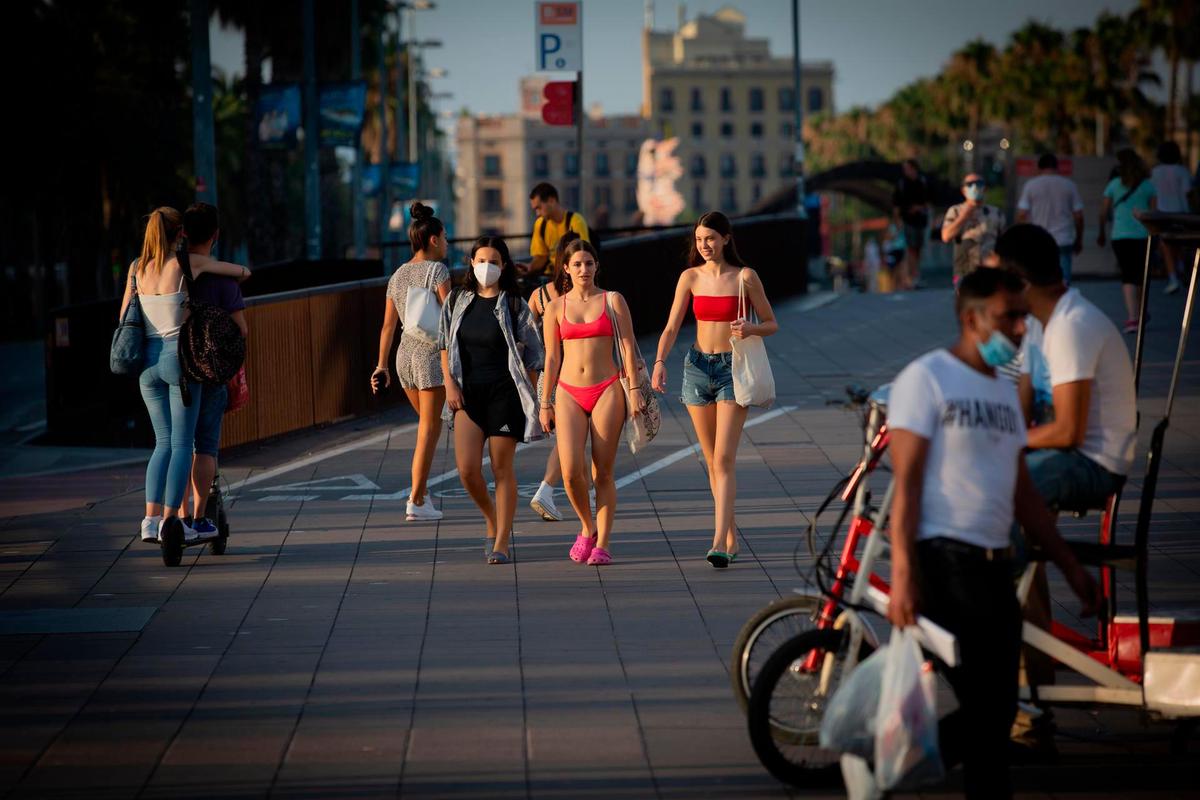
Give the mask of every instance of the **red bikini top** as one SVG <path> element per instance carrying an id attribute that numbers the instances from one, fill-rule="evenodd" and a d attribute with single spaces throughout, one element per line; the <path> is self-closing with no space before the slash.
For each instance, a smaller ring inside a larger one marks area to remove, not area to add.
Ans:
<path id="1" fill-rule="evenodd" d="M 732 322 L 738 318 L 738 295 L 721 295 L 715 296 L 693 295 L 693 313 L 697 321 L 722 322 Z"/>
<path id="2" fill-rule="evenodd" d="M 614 333 L 607 309 L 607 299 L 605 296 L 605 308 L 600 317 L 591 322 L 583 323 L 574 323 L 568 320 L 565 315 L 566 299 L 564 295 L 563 314 L 559 324 L 559 334 L 560 340 L 595 338 L 600 337 L 613 337 Z"/>

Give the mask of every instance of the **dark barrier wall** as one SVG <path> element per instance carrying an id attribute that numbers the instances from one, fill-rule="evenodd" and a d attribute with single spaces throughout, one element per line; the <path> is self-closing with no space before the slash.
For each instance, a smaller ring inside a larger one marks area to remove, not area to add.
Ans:
<path id="1" fill-rule="evenodd" d="M 248 406 L 226 417 L 221 446 L 229 447 L 381 410 L 405 400 L 396 383 L 385 399 L 371 395 L 368 380 L 375 359 L 384 307 L 386 278 L 376 278 L 248 297 L 246 311 L 250 332 L 246 369 L 252 398 Z M 56 443 L 143 447 L 152 445 L 153 434 L 134 378 L 110 374 L 107 357 L 119 306 L 114 300 L 59 309 L 52 314 L 53 326 L 46 339 L 48 439 Z M 668 315 L 676 281 L 685 264 L 692 226 L 606 240 L 601 243 L 601 285 L 627 297 L 640 335 L 660 331 Z M 772 301 L 807 290 L 803 222 L 789 214 L 735 221 L 735 240 L 744 259 L 759 271 Z M 346 274 L 339 265 L 319 267 L 320 262 L 299 267 L 313 280 Z M 271 266 L 257 270 L 245 289 L 268 279 Z M 282 274 L 271 278 L 278 285 L 299 278 Z M 379 262 L 358 262 L 364 270 L 372 263 L 378 275 Z"/>

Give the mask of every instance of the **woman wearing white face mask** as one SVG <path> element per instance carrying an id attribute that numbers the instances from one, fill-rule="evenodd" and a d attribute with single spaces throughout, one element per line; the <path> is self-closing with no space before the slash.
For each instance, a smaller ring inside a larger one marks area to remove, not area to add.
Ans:
<path id="1" fill-rule="evenodd" d="M 542 438 L 534 387 L 543 363 L 543 349 L 528 306 L 518 293 L 513 262 L 503 238 L 484 236 L 473 245 L 469 258 L 470 270 L 443 307 L 439 343 L 447 401 L 444 418 L 454 431 L 456 462 L 462 484 L 483 513 L 487 527 L 485 553 L 489 564 L 507 564 L 517 491 L 513 460 L 517 442 Z M 494 504 L 482 474 L 484 440 L 488 443 L 496 491 Z"/>

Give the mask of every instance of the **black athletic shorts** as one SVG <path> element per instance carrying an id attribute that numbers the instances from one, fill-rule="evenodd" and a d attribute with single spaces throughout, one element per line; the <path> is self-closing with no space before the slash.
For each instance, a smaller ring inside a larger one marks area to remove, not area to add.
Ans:
<path id="1" fill-rule="evenodd" d="M 465 414 L 484 432 L 486 437 L 501 436 L 524 440 L 525 416 L 517 390 L 512 379 L 483 384 L 466 384 L 463 388 Z"/>
<path id="2" fill-rule="evenodd" d="M 1143 238 L 1136 239 L 1113 239 L 1112 244 L 1116 256 L 1122 284 L 1141 285 L 1143 281 L 1145 262 L 1147 239 Z"/>

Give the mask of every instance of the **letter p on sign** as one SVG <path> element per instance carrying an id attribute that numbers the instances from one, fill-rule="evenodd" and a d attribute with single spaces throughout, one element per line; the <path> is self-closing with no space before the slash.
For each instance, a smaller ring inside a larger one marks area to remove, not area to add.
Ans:
<path id="1" fill-rule="evenodd" d="M 536 41 L 535 56 L 538 71 L 582 71 L 581 9 L 579 2 L 536 2 Z"/>

